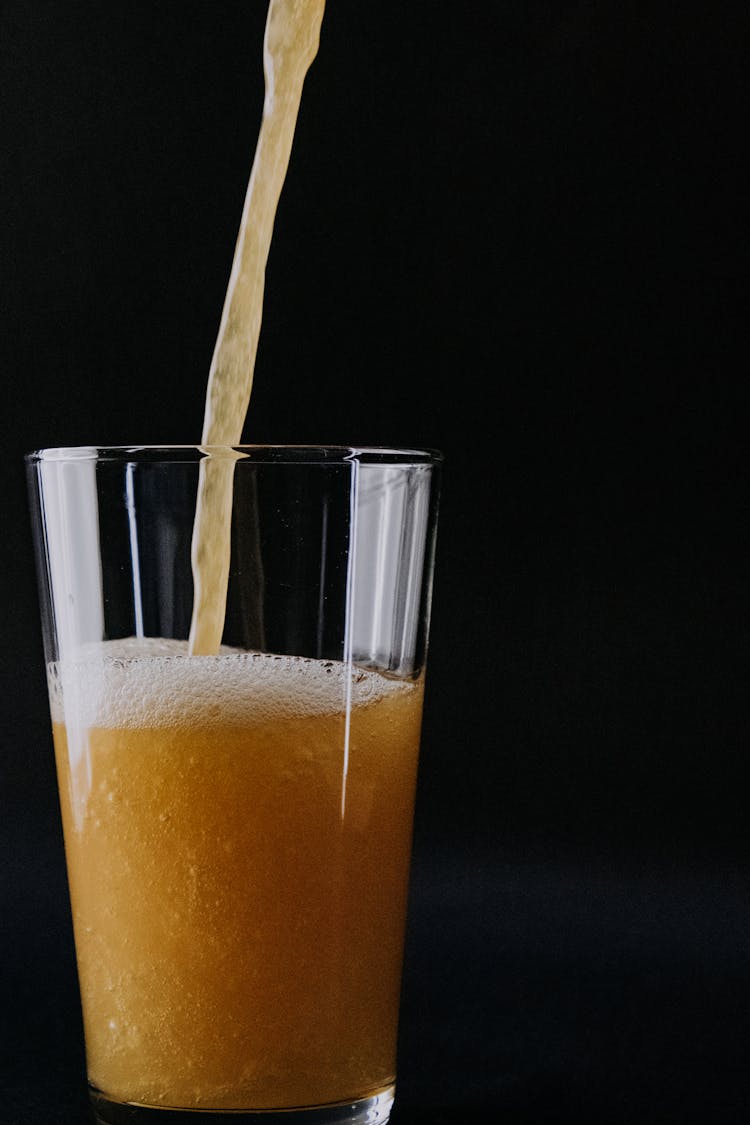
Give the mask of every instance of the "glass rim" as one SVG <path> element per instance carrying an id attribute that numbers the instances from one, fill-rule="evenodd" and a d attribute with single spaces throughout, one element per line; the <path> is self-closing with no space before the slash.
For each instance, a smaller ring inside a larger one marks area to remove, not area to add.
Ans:
<path id="1" fill-rule="evenodd" d="M 238 463 L 245 461 L 257 464 L 343 464 L 350 463 L 408 465 L 439 465 L 444 459 L 443 451 L 433 448 L 411 448 L 391 446 L 324 444 L 286 444 L 262 443 L 227 445 L 198 444 L 151 444 L 51 447 L 36 449 L 24 455 L 24 461 L 29 465 L 88 461 L 98 463 L 107 462 L 125 464 L 135 461 L 154 464 L 199 463 L 211 457 L 231 457 Z"/>

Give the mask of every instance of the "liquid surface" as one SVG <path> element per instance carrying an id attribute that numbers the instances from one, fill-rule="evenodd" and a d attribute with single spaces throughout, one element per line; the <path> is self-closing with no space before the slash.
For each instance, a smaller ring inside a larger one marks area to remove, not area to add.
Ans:
<path id="1" fill-rule="evenodd" d="M 251 392 L 262 314 L 265 273 L 277 207 L 288 167 L 305 76 L 317 53 L 325 0 L 270 0 L 264 40 L 265 94 L 263 116 L 245 202 L 224 307 L 209 374 L 202 440 L 204 446 L 232 446 L 240 444 Z M 217 653 L 223 633 L 229 566 L 234 455 L 227 451 L 209 456 L 201 465 L 192 552 L 195 596 L 190 639 L 191 653 L 200 654 Z"/>
<path id="2" fill-rule="evenodd" d="M 50 672 L 52 708 L 90 1078 L 109 1098 L 185 1108 L 277 1108 L 318 1104 L 367 1096 L 393 1081 L 413 804 L 423 687 L 328 662 L 229 653 L 190 659 L 176 642 L 134 642 L 99 647 Z"/>

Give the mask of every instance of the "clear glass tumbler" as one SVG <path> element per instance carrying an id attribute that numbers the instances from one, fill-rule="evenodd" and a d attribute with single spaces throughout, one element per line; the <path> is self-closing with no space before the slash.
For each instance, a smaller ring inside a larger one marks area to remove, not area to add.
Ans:
<path id="1" fill-rule="evenodd" d="M 412 825 L 428 634 L 441 459 L 436 451 L 335 447 L 248 446 L 229 449 L 138 447 L 45 449 L 26 457 L 39 576 L 41 615 L 92 1101 L 97 1119 L 106 1125 L 197 1121 L 355 1123 L 388 1121 L 394 1092 L 398 1014 Z M 199 478 L 212 463 L 232 461 L 231 541 L 224 633 L 217 653 L 191 656 L 188 643 L 193 607 L 191 553 Z"/>

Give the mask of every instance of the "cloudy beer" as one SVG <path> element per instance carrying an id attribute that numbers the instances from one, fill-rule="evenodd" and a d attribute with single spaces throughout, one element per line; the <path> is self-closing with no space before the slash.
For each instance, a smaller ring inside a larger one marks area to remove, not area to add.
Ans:
<path id="1" fill-rule="evenodd" d="M 88 1076 L 100 1125 L 147 1125 L 169 1108 L 196 1125 L 212 1110 L 239 1121 L 361 1125 L 388 1121 L 394 1090 L 397 1022 L 441 457 L 434 451 L 338 446 L 241 445 L 260 327 L 264 276 L 276 208 L 286 171 L 305 74 L 316 53 L 325 0 L 269 0 L 263 58 L 267 97 L 209 376 L 201 445 L 42 449 L 28 457 L 50 700 L 84 1023 Z"/>
<path id="2" fill-rule="evenodd" d="M 90 1081 L 109 1098 L 151 1105 L 214 1108 L 303 1106 L 355 1100 L 387 1088 L 394 1080 L 396 1029 L 422 685 L 328 662 L 248 654 L 185 657 L 178 642 L 159 642 L 159 656 L 138 655 L 138 643 L 102 647 L 99 657 L 52 670 L 52 706 Z"/>

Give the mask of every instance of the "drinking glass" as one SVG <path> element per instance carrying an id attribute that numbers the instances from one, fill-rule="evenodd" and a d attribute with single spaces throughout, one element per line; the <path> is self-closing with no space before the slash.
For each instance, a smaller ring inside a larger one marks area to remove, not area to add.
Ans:
<path id="1" fill-rule="evenodd" d="M 438 451 L 317 446 L 135 447 L 45 449 L 26 456 L 38 570 L 42 627 L 92 1104 L 102 1125 L 225 1121 L 323 1125 L 388 1121 L 395 1086 L 397 1029 L 414 800 L 428 638 L 441 459 Z M 194 588 L 191 551 L 200 474 L 229 462 L 233 493 L 226 613 L 221 647 L 211 655 L 189 654 Z"/>

